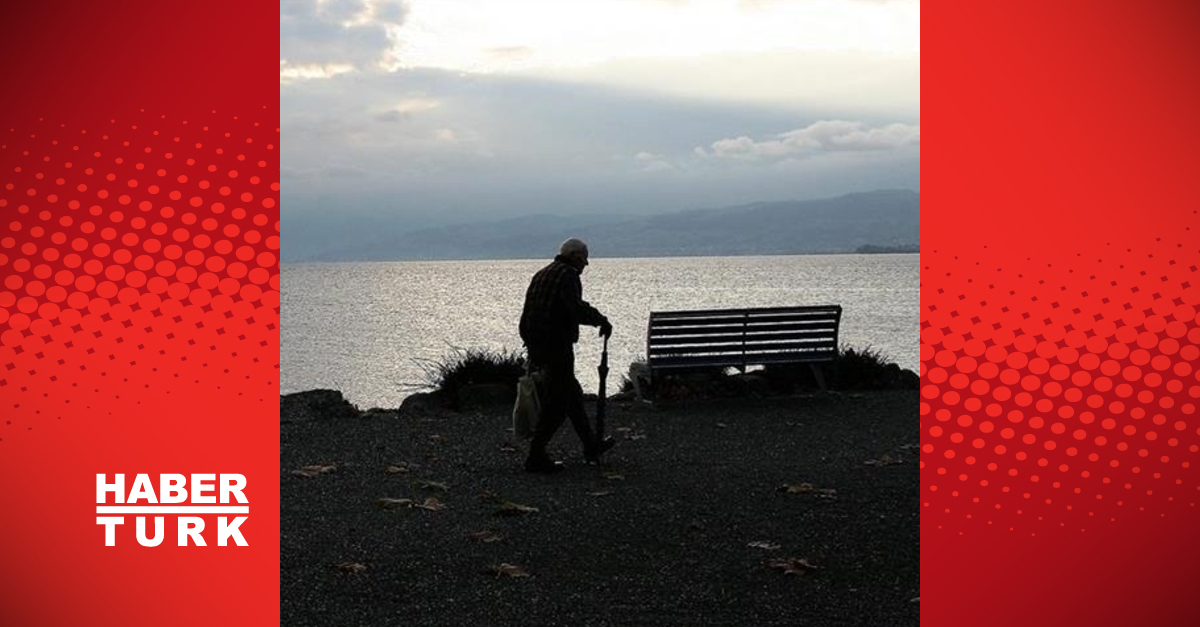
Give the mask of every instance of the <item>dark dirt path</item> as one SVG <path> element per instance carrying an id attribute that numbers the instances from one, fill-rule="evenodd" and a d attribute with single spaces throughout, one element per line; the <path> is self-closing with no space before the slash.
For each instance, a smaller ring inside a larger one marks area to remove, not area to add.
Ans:
<path id="1" fill-rule="evenodd" d="M 464 414 L 441 412 L 383 412 L 314 418 L 297 409 L 296 398 L 283 397 L 281 436 L 281 605 L 283 625 L 917 625 L 919 620 L 918 392 L 875 392 L 764 400 L 734 399 L 657 408 L 610 402 L 609 428 L 620 440 L 601 468 L 582 465 L 575 434 L 565 425 L 551 447 L 570 467 L 558 476 L 532 476 L 521 471 L 524 447 L 512 448 L 506 407 Z M 817 569 L 791 576 L 767 566 L 771 559 L 803 558 Z M 401 505 L 385 510 L 376 500 L 387 497 L 422 504 L 431 497 L 445 508 L 435 511 Z M 533 507 L 539 511 L 510 516 L 496 515 L 501 499 Z M 517 565 L 528 577 L 497 576 L 488 569 L 501 564 Z M 337 468 L 310 478 L 292 472 L 309 465 L 331 465 Z M 790 494 L 778 488 L 808 482 L 816 492 Z M 500 537 L 490 543 L 470 537 L 484 531 Z M 387 472 L 388 465 L 409 468 L 405 473 Z"/>

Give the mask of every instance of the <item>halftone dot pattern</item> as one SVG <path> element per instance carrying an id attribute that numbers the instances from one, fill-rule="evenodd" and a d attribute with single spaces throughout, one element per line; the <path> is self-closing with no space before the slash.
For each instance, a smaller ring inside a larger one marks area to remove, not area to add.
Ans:
<path id="1" fill-rule="evenodd" d="M 13 446 L 18 434 L 35 431 L 40 421 L 69 419 L 183 391 L 182 386 L 198 386 L 258 403 L 278 393 L 279 260 L 278 161 L 279 127 L 261 111 L 213 112 L 198 119 L 181 119 L 140 110 L 91 127 L 43 118 L 11 122 L 0 129 L 0 415 L 0 446 Z"/>
<path id="2" fill-rule="evenodd" d="M 1004 532 L 1035 533 L 1054 530 L 1075 533 L 1137 517 L 1195 516 L 1200 494 L 1200 420 L 1200 287 L 1200 244 L 1190 226 L 1147 242 L 1109 242 L 1098 255 L 1076 254 L 1075 263 L 1048 262 L 1031 255 L 1018 265 L 982 245 L 975 255 L 922 252 L 922 301 L 920 325 L 922 525 L 958 534 L 990 527 Z"/>

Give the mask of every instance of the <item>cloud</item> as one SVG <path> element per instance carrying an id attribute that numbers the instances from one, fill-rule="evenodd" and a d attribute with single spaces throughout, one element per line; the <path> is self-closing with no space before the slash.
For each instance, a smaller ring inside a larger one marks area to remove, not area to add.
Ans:
<path id="1" fill-rule="evenodd" d="M 280 66 L 280 83 L 289 83 L 306 80 L 331 78 L 340 74 L 352 72 L 354 67 L 348 64 L 313 64 L 294 65 L 287 61 L 281 59 Z"/>
<path id="2" fill-rule="evenodd" d="M 769 10 L 779 5 L 794 4 L 799 4 L 810 0 L 738 0 L 737 5 L 740 10 L 761 11 Z M 857 2 L 869 4 L 910 3 L 915 4 L 919 4 L 919 0 L 845 0 L 848 2 Z"/>
<path id="3" fill-rule="evenodd" d="M 638 165 L 638 169 L 644 172 L 656 172 L 668 170 L 673 170 L 674 166 L 664 159 L 662 155 L 658 155 L 650 152 L 643 151 L 636 154 L 634 158 Z"/>
<path id="4" fill-rule="evenodd" d="M 413 115 L 427 112 L 437 109 L 441 104 L 439 100 L 423 96 L 415 96 L 402 99 L 374 116 L 375 120 L 383 122 L 397 122 L 411 119 Z"/>
<path id="5" fill-rule="evenodd" d="M 640 75 L 638 64 L 645 60 L 674 60 L 717 55 L 743 55 L 773 53 L 919 55 L 920 45 L 920 14 L 917 2 L 881 2 L 877 0 L 755 0 L 738 9 L 736 0 L 573 0 L 564 3 L 541 0 L 476 1 L 411 0 L 405 23 L 396 33 L 391 68 L 433 68 L 478 73 L 517 72 L 545 77 L 572 77 L 599 64 L 630 63 L 635 77 Z M 745 65 L 733 68 L 734 74 L 745 69 Z"/>
<path id="6" fill-rule="evenodd" d="M 713 142 L 708 149 L 699 146 L 693 151 L 696 155 L 707 158 L 725 158 L 752 161 L 796 158 L 820 153 L 893 151 L 920 147 L 920 126 L 897 123 L 874 127 L 862 122 L 835 120 L 821 120 L 806 127 L 779 134 L 772 138 L 758 141 L 746 136 L 722 139 Z"/>
<path id="7" fill-rule="evenodd" d="M 492 47 L 483 49 L 485 54 L 495 59 L 512 60 L 516 60 L 529 57 L 533 54 L 533 48 L 526 46 L 500 46 L 498 47 Z"/>
<path id="8" fill-rule="evenodd" d="M 391 0 L 282 0 L 280 6 L 280 36 L 281 82 L 298 77 L 284 75 L 284 60 L 288 68 L 339 67 L 349 66 L 361 70 L 374 69 L 386 55 L 391 45 L 389 30 L 397 27 L 402 23 L 405 13 L 403 5 Z M 302 78 L 317 78 L 322 76 L 310 72 Z"/>
<path id="9" fill-rule="evenodd" d="M 439 101 L 435 99 L 426 97 L 414 97 L 401 100 L 395 105 L 394 110 L 403 113 L 414 113 L 426 111 L 434 109 L 439 106 Z"/>
<path id="10" fill-rule="evenodd" d="M 827 133 L 826 143 L 839 146 L 841 158 L 825 158 L 796 149 L 790 155 L 753 161 L 717 156 L 711 145 L 717 139 L 746 137 L 749 144 L 783 140 L 780 131 L 829 128 L 817 120 L 858 120 L 865 136 L 895 121 L 919 124 L 919 118 L 886 111 L 874 115 L 845 110 L 833 113 L 684 98 L 609 87 L 507 75 L 475 75 L 422 68 L 391 73 L 351 71 L 325 80 L 300 81 L 281 88 L 282 128 L 288 148 L 282 156 L 289 216 L 318 215 L 334 206 L 348 214 L 384 216 L 401 222 L 510 217 L 536 212 L 653 211 L 811 197 L 884 187 L 920 187 L 919 150 L 851 151 L 853 132 Z M 691 153 L 699 145 L 702 157 Z"/>

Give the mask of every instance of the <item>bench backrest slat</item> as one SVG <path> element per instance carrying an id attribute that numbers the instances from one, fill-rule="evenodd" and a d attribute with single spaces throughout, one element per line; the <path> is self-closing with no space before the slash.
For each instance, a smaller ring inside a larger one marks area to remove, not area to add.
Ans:
<path id="1" fill-rule="evenodd" d="M 779 342 L 795 340 L 818 340 L 833 337 L 829 329 L 813 329 L 815 330 L 798 331 L 783 333 L 748 333 L 726 332 L 708 335 L 681 335 L 658 336 L 650 338 L 650 348 L 673 346 L 700 345 L 728 342 L 745 343 L 749 344 Z"/>
<path id="2" fill-rule="evenodd" d="M 813 314 L 840 315 L 841 311 L 840 305 L 822 305 L 820 306 L 804 306 L 759 308 L 694 310 L 651 312 L 655 317 L 664 318 L 669 318 L 735 316 L 788 316 L 798 314 Z"/>
<path id="3" fill-rule="evenodd" d="M 737 325 L 726 325 L 706 327 L 686 327 L 656 328 L 651 331 L 651 336 L 656 340 L 671 341 L 677 338 L 705 338 L 725 335 L 748 336 L 764 338 L 793 334 L 806 335 L 826 335 L 831 336 L 836 335 L 837 327 L 835 323 L 830 322 L 819 324 L 784 324 L 758 325 L 751 324 Z"/>

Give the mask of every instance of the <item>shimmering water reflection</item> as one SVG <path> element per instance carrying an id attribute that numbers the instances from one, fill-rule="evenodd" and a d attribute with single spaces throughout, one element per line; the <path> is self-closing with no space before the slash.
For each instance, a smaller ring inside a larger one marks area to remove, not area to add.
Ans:
<path id="1" fill-rule="evenodd" d="M 394 407 L 425 376 L 417 360 L 443 358 L 455 347 L 520 348 L 517 323 L 529 277 L 548 260 L 512 261 L 393 262 L 284 265 L 282 275 L 282 391 L 286 393 L 320 387 L 339 389 L 361 407 Z M 917 369 L 919 358 L 919 254 L 902 255 L 845 255 L 623 259 L 594 258 L 583 276 L 584 297 L 608 316 L 616 328 L 610 343 L 610 389 L 618 384 L 629 363 L 645 355 L 645 333 L 650 310 L 657 310 L 839 304 L 843 307 L 841 343 L 856 347 L 873 346 L 905 368 Z M 586 327 L 576 352 L 580 379 L 586 390 L 595 390 L 601 343 Z"/>

